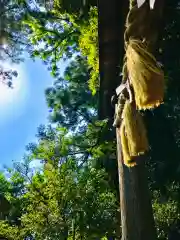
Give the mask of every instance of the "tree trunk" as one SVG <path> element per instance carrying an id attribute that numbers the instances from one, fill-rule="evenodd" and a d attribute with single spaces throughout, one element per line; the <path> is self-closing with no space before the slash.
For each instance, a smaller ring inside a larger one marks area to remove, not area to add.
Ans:
<path id="1" fill-rule="evenodd" d="M 111 98 L 114 93 L 116 88 L 120 83 L 119 75 L 121 70 L 123 57 L 124 53 L 124 41 L 123 37 L 124 31 L 124 24 L 128 9 L 128 1 L 126 0 L 121 1 L 117 0 L 98 0 L 98 24 L 99 46 L 99 64 L 100 80 L 99 103 L 98 113 L 99 119 L 103 119 L 108 118 L 112 126 L 114 114 L 114 109 L 111 104 Z"/>
<path id="2" fill-rule="evenodd" d="M 99 45 L 99 59 L 100 81 L 99 103 L 99 107 L 98 111 L 100 119 L 108 118 L 111 125 L 113 121 L 114 111 L 111 105 L 110 99 L 114 93 L 115 89 L 120 83 L 119 78 L 120 67 L 122 67 L 123 52 L 123 44 L 124 20 L 126 15 L 127 15 L 129 3 L 127 0 L 122 1 L 116 0 L 98 0 L 98 23 Z M 142 164 L 130 169 L 123 165 L 122 162 L 121 147 L 119 134 L 117 129 L 118 166 L 120 190 L 122 233 L 122 240 L 156 240 L 156 233 L 155 229 L 151 203 L 148 190 L 147 178 L 143 158 Z"/>
<path id="3" fill-rule="evenodd" d="M 126 167 L 122 162 L 122 158 L 120 138 L 119 132 L 117 129 L 117 139 L 118 161 L 119 176 L 120 190 L 120 195 L 121 217 L 122 240 L 156 240 L 156 233 L 154 223 L 152 208 L 151 201 L 149 195 L 148 185 L 145 166 L 144 165 L 144 159 L 138 159 L 142 162 L 138 166 L 131 168 Z"/>
<path id="4" fill-rule="evenodd" d="M 115 129 L 112 127 L 114 115 L 114 108 L 111 104 L 111 98 L 115 91 L 116 87 L 120 84 L 120 80 L 119 75 L 122 67 L 124 52 L 124 41 L 123 37 L 125 26 L 125 21 L 128 10 L 129 5 L 127 0 L 110 0 L 98 0 L 98 33 L 99 37 L 98 41 L 99 43 L 99 63 L 100 81 L 100 85 L 98 107 L 98 117 L 100 120 L 107 119 L 109 120 L 108 128 L 105 135 L 103 136 L 102 141 L 114 141 L 116 137 Z M 102 163 L 98 162 L 102 167 L 104 167 L 109 175 L 110 180 L 110 184 L 116 189 L 117 195 L 119 198 L 119 186 L 118 179 L 117 162 L 115 158 L 112 158 L 108 156 L 107 157 Z"/>
<path id="5" fill-rule="evenodd" d="M 120 192 L 121 212 L 122 236 L 122 240 L 153 240 L 157 239 L 154 220 L 153 215 L 152 207 L 148 188 L 148 184 L 145 166 L 145 157 L 142 156 L 137 158 L 138 165 L 136 167 L 128 168 L 123 164 L 123 159 L 121 151 L 120 134 L 119 129 L 117 129 L 117 140 L 118 162 L 119 174 Z M 150 46 L 152 50 L 157 42 L 158 30 L 157 26 L 158 26 L 162 19 L 162 12 L 163 6 L 159 0 L 156 10 L 149 10 L 149 15 L 151 20 L 151 28 L 153 25 L 154 26 L 153 30 L 154 38 L 150 39 Z M 148 35 L 150 36 L 151 30 L 147 30 L 150 26 L 147 26 L 146 29 L 145 35 L 149 41 Z"/>

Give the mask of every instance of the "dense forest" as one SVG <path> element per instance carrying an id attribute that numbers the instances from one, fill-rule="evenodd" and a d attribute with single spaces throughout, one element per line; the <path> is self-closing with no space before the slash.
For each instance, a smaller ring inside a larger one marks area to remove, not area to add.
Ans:
<path id="1" fill-rule="evenodd" d="M 23 59 L 24 53 L 34 60 L 41 59 L 47 67 L 54 80 L 53 86 L 45 90 L 45 96 L 49 112 L 49 122 L 48 126 L 40 125 L 36 132 L 37 143 L 30 143 L 26 147 L 24 157 L 13 164 L 13 168 L 8 168 L 0 173 L 0 239 L 17 240 L 74 239 L 103 239 L 121 239 L 118 171 L 116 156 L 116 140 L 112 125 L 113 119 L 99 118 L 99 98 L 100 86 L 99 81 L 98 26 L 98 9 L 96 1 L 92 0 L 83 1 L 79 0 L 32 1 L 20 0 L 2 0 L 0 14 L 1 21 L 0 30 L 0 60 L 20 63 Z M 165 1 L 163 25 L 160 30 L 160 34 L 156 54 L 157 59 L 162 63 L 166 81 L 166 91 L 164 104 L 154 110 L 147 111 L 144 117 L 148 132 L 150 148 L 147 158 L 148 183 L 151 194 L 156 227 L 159 240 L 172 239 L 180 239 L 180 237 L 172 238 L 172 234 L 176 234 L 180 228 L 180 166 L 179 162 L 180 152 L 180 79 L 180 50 L 179 46 L 180 38 L 180 13 L 179 2 L 175 0 Z M 18 72 L 4 70 L 0 64 L 0 78 L 11 87 Z M 60 64 L 62 60 L 69 63 L 62 78 L 59 74 Z M 121 62 L 119 67 L 123 68 Z"/>

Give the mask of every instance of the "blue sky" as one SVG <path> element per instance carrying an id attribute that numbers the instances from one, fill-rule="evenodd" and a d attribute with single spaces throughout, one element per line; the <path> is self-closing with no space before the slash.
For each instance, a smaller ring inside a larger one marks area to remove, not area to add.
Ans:
<path id="1" fill-rule="evenodd" d="M 41 124 L 47 123 L 48 109 L 46 103 L 44 92 L 48 86 L 52 85 L 53 79 L 50 74 L 45 65 L 39 60 L 34 62 L 29 59 L 17 66 L 12 66 L 18 70 L 18 76 L 14 83 L 14 89 L 7 89 L 0 83 L 0 110 L 1 114 L 0 119 L 0 168 L 4 165 L 11 166 L 12 160 L 20 161 L 25 151 L 25 146 L 30 142 L 35 141 L 35 135 L 37 131 L 37 127 Z M 64 62 L 61 65 L 61 73 L 62 75 L 65 67 Z"/>

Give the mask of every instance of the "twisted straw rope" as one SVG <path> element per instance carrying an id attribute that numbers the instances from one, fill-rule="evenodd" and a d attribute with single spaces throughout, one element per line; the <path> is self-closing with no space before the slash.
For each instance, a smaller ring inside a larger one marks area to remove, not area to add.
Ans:
<path id="1" fill-rule="evenodd" d="M 149 5 L 145 3 L 141 8 L 138 8 L 137 5 L 136 0 L 130 0 L 129 12 L 126 19 L 126 29 L 124 35 L 125 51 L 126 51 L 130 40 L 133 39 L 140 40 L 145 43 L 150 49 L 152 44 L 153 45 L 157 35 L 157 31 L 156 30 L 150 29 L 152 18 L 152 12 L 149 11 Z M 124 106 L 125 103 L 128 99 L 132 102 L 134 102 L 134 97 L 133 90 L 130 86 L 130 81 L 127 85 L 130 87 L 124 89 L 119 96 L 118 99 L 113 126 L 119 128 L 122 120 L 122 113 Z M 127 62 L 127 58 L 125 54 L 124 58 L 124 62 L 122 70 L 122 82 L 123 84 L 129 81 L 128 76 Z M 133 100 L 132 98 L 133 95 Z"/>

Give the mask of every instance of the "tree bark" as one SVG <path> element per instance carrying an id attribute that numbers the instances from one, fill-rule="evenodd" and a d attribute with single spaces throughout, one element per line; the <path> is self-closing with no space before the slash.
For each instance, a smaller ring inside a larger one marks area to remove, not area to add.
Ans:
<path id="1" fill-rule="evenodd" d="M 100 79 L 99 102 L 98 113 L 99 119 L 103 119 L 108 118 L 112 126 L 114 114 L 114 109 L 111 104 L 111 98 L 115 91 L 116 87 L 120 84 L 119 75 L 121 70 L 123 57 L 124 53 L 124 39 L 123 39 L 125 19 L 128 11 L 128 1 L 124 0 L 118 1 L 120 0 L 98 0 L 98 25 L 99 47 L 99 65 Z"/>
<path id="2" fill-rule="evenodd" d="M 99 103 L 98 113 L 100 119 L 108 118 L 110 124 L 112 124 L 114 115 L 114 109 L 112 108 L 110 99 L 114 93 L 116 88 L 120 83 L 119 77 L 120 69 L 122 66 L 122 61 L 124 52 L 123 47 L 124 37 L 123 39 L 124 25 L 124 21 L 128 11 L 129 1 L 125 0 L 124 1 L 114 0 L 98 0 L 98 24 L 99 46 L 99 60 L 100 80 Z M 156 233 L 155 229 L 151 203 L 149 195 L 147 179 L 144 163 L 144 159 L 139 158 L 142 163 L 136 167 L 130 169 L 123 165 L 122 161 L 121 146 L 119 133 L 117 129 L 118 168 L 120 191 L 121 213 L 121 218 L 122 240 L 156 240 Z"/>
<path id="3" fill-rule="evenodd" d="M 155 240 L 156 238 L 155 224 L 154 223 L 152 208 L 148 186 L 146 171 L 144 163 L 144 159 L 139 158 L 140 164 L 135 167 L 131 168 L 126 167 L 122 162 L 123 158 L 121 151 L 120 134 L 117 128 L 117 141 L 118 163 L 120 191 L 121 218 L 122 240 Z"/>
<path id="4" fill-rule="evenodd" d="M 125 26 L 125 21 L 128 10 L 129 4 L 127 0 L 98 0 L 98 31 L 99 39 L 98 37 L 99 51 L 99 64 L 100 82 L 98 108 L 98 117 L 100 120 L 107 119 L 110 121 L 109 122 L 105 136 L 103 136 L 101 141 L 108 141 L 113 142 L 116 138 L 116 134 L 115 130 L 112 125 L 114 116 L 114 108 L 111 103 L 111 99 L 112 95 L 114 95 L 116 87 L 120 84 L 120 80 L 119 76 L 122 66 L 123 62 L 124 50 L 124 40 L 123 38 Z M 117 163 L 116 159 L 108 156 L 104 158 L 102 163 L 98 162 L 101 166 L 105 168 L 109 175 L 110 181 L 115 189 L 119 198 L 119 193 Z"/>
<path id="5" fill-rule="evenodd" d="M 154 221 L 151 201 L 148 187 L 148 183 L 145 165 L 145 156 L 137 157 L 138 164 L 136 167 L 128 168 L 123 164 L 123 157 L 121 152 L 120 133 L 118 128 L 116 133 L 117 139 L 118 163 L 119 174 L 120 192 L 121 214 L 122 240 L 153 240 L 157 239 L 155 225 Z M 157 41 L 158 33 L 158 26 L 162 19 L 163 5 L 163 0 L 160 3 L 160 0 L 156 6 L 156 10 L 150 11 L 149 14 L 151 18 L 151 27 L 154 26 L 153 28 L 154 38 L 150 39 L 150 47 L 153 49 Z M 149 26 L 148 25 L 145 35 L 149 41 L 148 35 L 151 32 L 147 30 Z"/>

